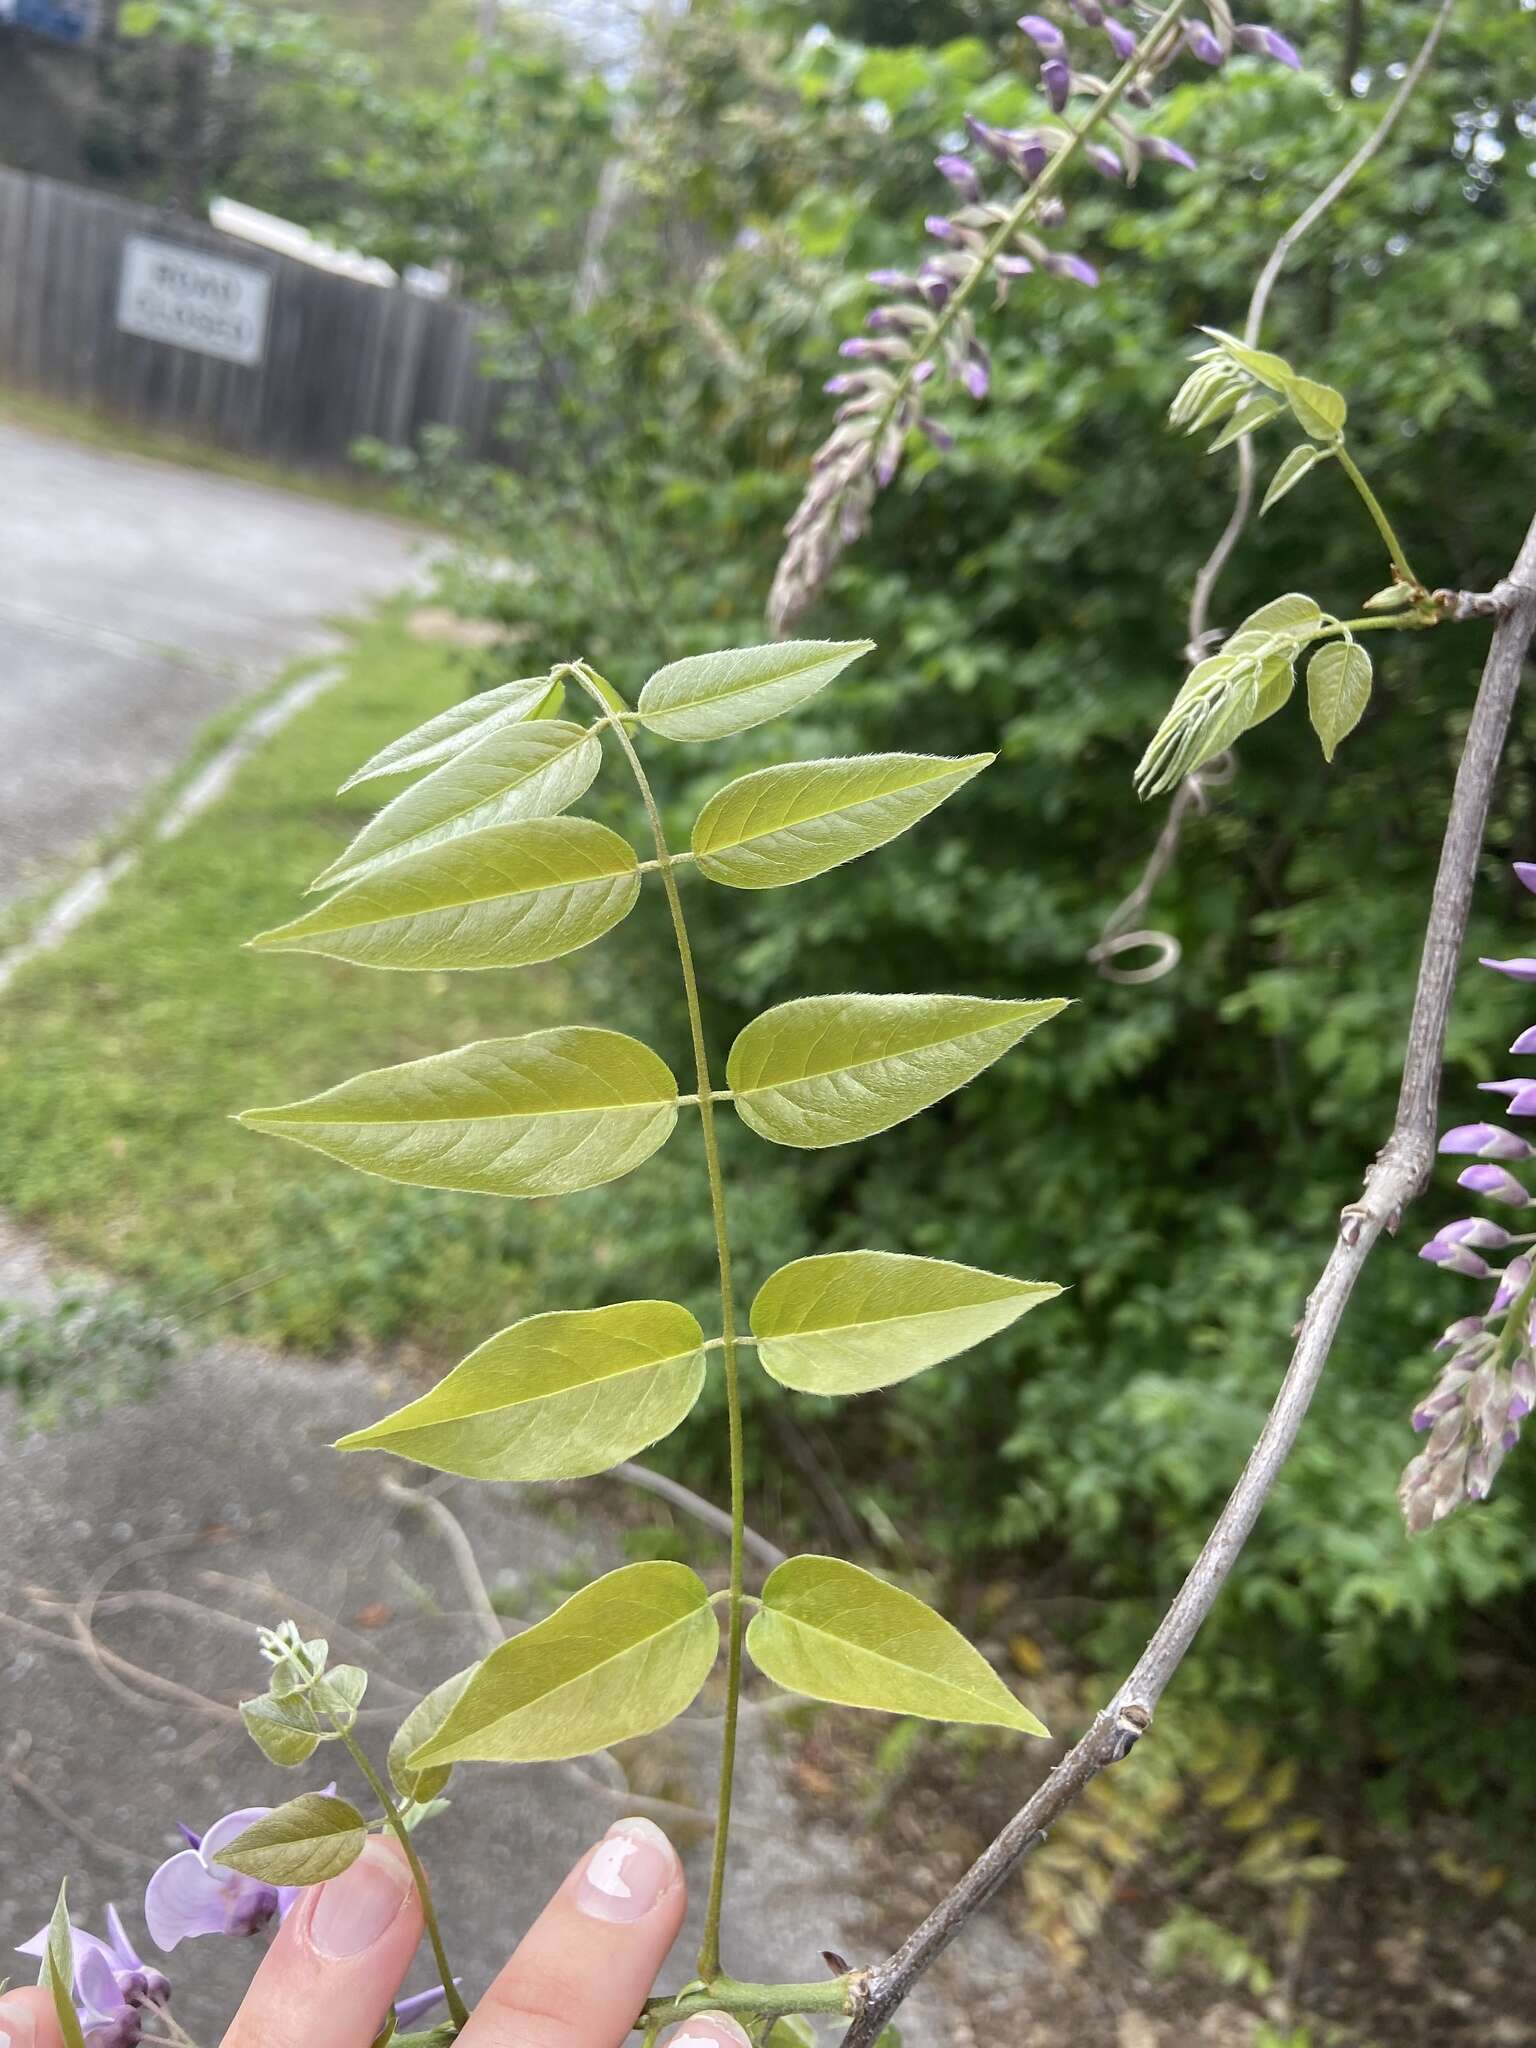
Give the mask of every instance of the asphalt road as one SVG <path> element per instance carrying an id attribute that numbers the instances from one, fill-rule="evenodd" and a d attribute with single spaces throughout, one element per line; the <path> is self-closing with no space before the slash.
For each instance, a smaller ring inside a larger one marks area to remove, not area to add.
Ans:
<path id="1" fill-rule="evenodd" d="M 201 725 L 221 708 L 260 688 L 294 658 L 326 644 L 328 621 L 358 610 L 406 583 L 423 548 L 422 536 L 402 524 L 278 489 L 79 445 L 0 421 L 0 904 L 38 888 L 124 816 L 181 757 Z"/>

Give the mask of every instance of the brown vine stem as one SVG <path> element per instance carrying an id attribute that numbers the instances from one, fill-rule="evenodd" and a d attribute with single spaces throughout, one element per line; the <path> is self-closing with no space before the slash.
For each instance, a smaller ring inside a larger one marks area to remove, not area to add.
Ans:
<path id="1" fill-rule="evenodd" d="M 1182 829 L 1191 809 L 1203 809 L 1202 787 L 1209 787 L 1229 757 L 1222 755 L 1181 785 L 1173 800 L 1168 819 L 1137 886 L 1107 920 L 1087 957 L 1107 979 L 1149 981 L 1173 970 L 1180 956 L 1177 940 L 1162 931 L 1130 931 L 1175 855 Z M 1256 347 L 1270 296 L 1284 266 L 1299 241 L 1325 215 L 1380 152 L 1429 67 L 1456 1 L 1442 0 L 1423 42 L 1370 135 L 1280 236 L 1255 281 L 1244 320 L 1243 341 Z M 1252 437 L 1244 435 L 1237 444 L 1237 488 L 1228 521 L 1194 580 L 1189 607 L 1184 658 L 1193 665 L 1209 652 L 1209 611 L 1215 588 L 1249 520 L 1254 491 L 1255 465 Z M 1157 949 L 1158 956 L 1149 967 L 1118 971 L 1109 964 L 1119 953 L 1143 946 Z"/>
<path id="2" fill-rule="evenodd" d="M 1509 576 L 1496 593 L 1502 611 L 1485 661 L 1449 808 L 1410 1020 L 1393 1130 L 1366 1175 L 1361 1200 L 1345 1208 L 1337 1237 L 1301 1317 L 1288 1370 L 1247 1464 L 1200 1553 L 1133 1670 L 1085 1733 L 941 1903 L 893 1955 L 866 1974 L 863 2007 L 843 2039 L 842 2048 L 869 2048 L 916 1983 L 1094 1777 L 1124 1756 L 1150 1725 L 1157 1705 L 1226 1583 L 1286 1462 L 1330 1353 L 1351 1293 L 1381 1231 L 1396 1231 L 1404 1209 L 1426 1184 L 1434 1156 L 1440 1073 L 1449 1011 L 1492 792 L 1525 661 L 1536 631 L 1536 523 L 1534 518 Z"/>

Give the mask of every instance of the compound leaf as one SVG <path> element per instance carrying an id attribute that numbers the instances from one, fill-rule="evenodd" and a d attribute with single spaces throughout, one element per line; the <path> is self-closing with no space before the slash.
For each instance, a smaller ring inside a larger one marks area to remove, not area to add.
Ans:
<path id="1" fill-rule="evenodd" d="M 342 791 L 379 776 L 409 773 L 439 761 L 483 739 L 493 727 L 518 722 L 535 714 L 553 715 L 545 709 L 555 694 L 547 674 L 513 681 L 464 700 L 387 745 L 341 785 Z"/>
<path id="2" fill-rule="evenodd" d="M 598 735 L 572 722 L 542 720 L 501 725 L 394 798 L 358 833 L 344 853 L 317 878 L 312 890 L 352 880 L 380 865 L 480 829 L 559 814 L 585 792 L 600 769 L 602 752 Z"/>
<path id="3" fill-rule="evenodd" d="M 727 1078 L 739 1116 L 759 1135 L 775 1143 L 813 1150 L 866 1137 L 905 1119 L 966 1084 L 1030 1032 L 1066 1007 L 1064 1000 L 1012 1001 L 944 995 L 846 995 L 804 998 L 772 1009 L 746 1025 L 727 1058 Z"/>
<path id="4" fill-rule="evenodd" d="M 848 1395 L 894 1384 L 962 1352 L 1012 1324 L 1027 1311 L 1062 1292 L 1056 1284 L 1022 1281 L 953 1262 L 875 1251 L 854 1251 L 798 1259 L 769 1276 L 755 1299 L 750 1315 L 761 1365 L 774 1379 L 796 1390 L 825 1395 Z"/>
<path id="5" fill-rule="evenodd" d="M 1021 1704 L 987 1662 L 948 1622 L 912 1595 L 841 1559 L 813 1555 L 792 1558 L 772 1571 L 763 1589 L 763 1607 L 749 1625 L 746 1648 L 763 1674 L 786 1690 L 816 1699 L 933 1720 L 1004 1726 L 1040 1736 L 1049 1731 Z"/>
<path id="6" fill-rule="evenodd" d="M 384 1449 L 440 1470 L 486 1480 L 552 1480 L 590 1476 L 632 1456 L 674 1430 L 698 1400 L 705 1379 L 704 1335 L 689 1311 L 666 1301 L 643 1300 L 586 1310 L 549 1312 L 520 1322 L 482 1344 L 429 1393 L 337 1444 L 339 1450 Z"/>
<path id="7" fill-rule="evenodd" d="M 586 819 L 555 817 L 480 830 L 387 863 L 345 886 L 314 910 L 249 942 L 257 950 L 313 952 L 367 966 L 420 970 L 496 968 L 533 964 L 565 955 L 599 938 L 629 912 L 638 896 L 640 880 L 634 849 L 608 828 Z"/>
<path id="8" fill-rule="evenodd" d="M 621 1568 L 585 1587 L 545 1619 L 492 1652 L 478 1668 L 439 1732 L 406 1760 L 412 1769 L 462 1761 L 532 1762 L 578 1756 L 652 1732 L 677 1717 L 701 1691 L 718 1651 L 719 1627 L 705 1586 L 689 1568 L 672 1562 L 645 1562 Z"/>
<path id="9" fill-rule="evenodd" d="M 364 1816 L 349 1802 L 334 1795 L 309 1793 L 287 1802 L 251 1826 L 219 1853 L 219 1863 L 272 1886 L 309 1886 L 325 1882 L 346 1870 L 360 1855 L 368 1839 Z"/>
<path id="10" fill-rule="evenodd" d="M 831 682 L 840 671 L 873 647 L 874 642 L 783 641 L 689 657 L 666 665 L 649 678 L 637 702 L 642 723 L 662 737 L 684 742 L 709 741 L 743 731 L 790 710 Z"/>
<path id="11" fill-rule="evenodd" d="M 694 827 L 691 846 L 700 871 L 715 882 L 738 888 L 759 889 L 801 882 L 877 848 L 915 824 L 994 759 L 990 753 L 957 758 L 888 753 L 852 759 L 812 761 L 762 769 L 731 783 L 707 800 Z"/>
<path id="12" fill-rule="evenodd" d="M 1325 759 L 1331 762 L 1338 744 L 1358 723 L 1368 705 L 1373 679 L 1372 661 L 1364 648 L 1355 643 L 1334 641 L 1319 648 L 1308 664 L 1306 679 L 1310 719 L 1321 741 Z"/>
<path id="13" fill-rule="evenodd" d="M 677 1121 L 677 1082 L 659 1057 L 634 1038 L 593 1027 L 567 1026 L 507 1039 L 488 1040 L 355 1077 L 311 1098 L 282 1107 L 250 1109 L 238 1119 L 249 1127 L 292 1139 L 345 1164 L 402 1183 L 516 1197 L 559 1195 L 606 1183 L 632 1170 L 664 1143 Z"/>
<path id="14" fill-rule="evenodd" d="M 422 1806 L 443 1793 L 452 1775 L 452 1766 L 444 1765 L 418 1770 L 411 1767 L 407 1759 L 437 1735 L 479 1666 L 471 1665 L 439 1685 L 413 1708 L 391 1742 L 388 1753 L 388 1768 L 391 1780 L 402 1799 Z"/>

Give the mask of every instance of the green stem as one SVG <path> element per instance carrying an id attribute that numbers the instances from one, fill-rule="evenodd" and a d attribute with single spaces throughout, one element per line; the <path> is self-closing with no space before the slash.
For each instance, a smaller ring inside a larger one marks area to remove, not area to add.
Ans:
<path id="1" fill-rule="evenodd" d="M 905 402 L 920 362 L 932 358 L 944 335 L 988 275 L 994 261 L 1021 228 L 1038 213 L 1094 131 L 1110 116 L 1136 75 L 1148 51 L 1154 50 L 1191 4 L 1191 0 L 1171 0 L 1078 126 L 1067 123 L 1070 140 L 1052 159 L 987 240 L 970 274 L 961 282 L 925 334 L 913 338 L 922 345 L 895 382 L 888 400 L 878 416 L 869 438 L 870 448 L 877 448 L 887 427 Z"/>
<path id="2" fill-rule="evenodd" d="M 1383 508 L 1342 441 L 1338 441 L 1334 451 L 1340 464 L 1356 489 L 1387 547 L 1396 578 L 1416 591 L 1423 591 L 1425 587 L 1409 564 L 1401 544 Z"/>
<path id="3" fill-rule="evenodd" d="M 1369 615 L 1348 620 L 1337 620 L 1330 625 L 1320 627 L 1312 637 L 1316 639 L 1338 637 L 1346 633 L 1352 636 L 1363 632 L 1424 630 L 1439 623 L 1439 618 L 1433 612 L 1411 609 L 1401 613 L 1385 615 Z"/>
<path id="4" fill-rule="evenodd" d="M 710 2010 L 757 2018 L 776 2018 L 812 2013 L 849 2015 L 855 2010 L 851 1978 L 843 1977 L 805 1983 L 759 1984 L 717 1975 L 708 1985 L 670 1998 L 658 1998 L 647 2002 L 642 2019 L 647 2026 L 657 2021 L 665 2025 Z"/>
<path id="5" fill-rule="evenodd" d="M 723 1374 L 727 1404 L 730 1473 L 731 1521 L 727 1681 L 717 1815 L 709 1892 L 699 1964 L 700 1976 L 713 1985 L 720 1973 L 720 1933 L 738 1730 L 742 1672 L 745 1501 L 744 1450 L 732 1270 L 724 1186 L 714 1115 L 715 1094 L 709 1067 L 700 996 L 686 922 L 659 809 L 642 763 L 624 723 L 616 721 L 612 728 L 630 766 L 645 809 L 674 932 L 682 976 L 697 1079 L 698 1103 L 719 1275 Z M 582 665 L 573 670 L 590 696 L 604 702 L 599 680 Z"/>
<path id="6" fill-rule="evenodd" d="M 469 2015 L 456 1986 L 444 1946 L 427 1876 L 395 1800 L 350 1729 L 331 1716 L 333 1725 L 382 1808 L 388 1823 L 407 1859 L 421 1904 L 428 1938 L 443 1987 L 449 2012 L 456 2027 L 462 2028 L 468 2024 Z"/>

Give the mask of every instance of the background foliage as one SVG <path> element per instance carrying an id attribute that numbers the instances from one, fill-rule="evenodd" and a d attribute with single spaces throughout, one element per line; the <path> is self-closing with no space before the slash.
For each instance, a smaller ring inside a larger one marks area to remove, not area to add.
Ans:
<path id="1" fill-rule="evenodd" d="M 1234 326 L 1272 241 L 1372 124 L 1427 20 L 1403 0 L 1291 0 L 1280 20 L 1310 59 L 1299 77 L 1243 59 L 1177 89 L 1159 121 L 1201 164 L 1074 200 L 1078 236 L 1106 273 L 1097 294 L 1032 278 L 991 322 L 993 398 L 958 420 L 954 454 L 914 460 L 802 631 L 876 639 L 880 652 L 797 719 L 794 750 L 1005 748 L 1000 765 L 885 856 L 764 902 L 693 891 L 708 998 L 723 1026 L 788 995 L 925 986 L 1078 998 L 1078 1010 L 990 1079 L 981 1095 L 847 1154 L 751 1161 L 754 1255 L 743 1289 L 811 1242 L 884 1246 L 1071 1282 L 1072 1293 L 978 1354 L 850 1409 L 834 1444 L 817 1403 L 798 1400 L 756 1485 L 818 1517 L 840 1495 L 879 1551 L 967 1568 L 1006 1552 L 1083 1599 L 1085 1648 L 1108 1659 L 1138 1644 L 1202 1537 L 1256 1433 L 1333 1218 L 1389 1124 L 1429 879 L 1479 646 L 1469 628 L 1390 641 L 1370 714 L 1328 771 L 1297 708 L 1244 739 L 1237 782 L 1190 829 L 1154 913 L 1184 944 L 1179 972 L 1152 987 L 1110 987 L 1083 960 L 1104 916 L 1135 879 L 1163 813 L 1130 802 L 1130 769 L 1178 682 L 1187 588 L 1228 508 L 1229 473 L 1162 425 L 1196 323 Z M 441 445 L 406 464 L 425 501 L 466 533 L 457 600 L 527 629 L 532 667 L 581 652 L 631 691 L 662 658 L 757 637 L 760 602 L 827 403 L 816 388 L 866 305 L 865 269 L 913 263 L 938 186 L 929 161 L 966 109 L 1006 121 L 1033 102 L 1006 13 L 979 0 L 845 0 L 806 33 L 802 10 L 764 0 L 657 23 L 619 75 L 594 80 L 550 39 L 508 38 L 484 71 L 410 87 L 313 63 L 272 63 L 262 88 L 287 120 L 229 165 L 225 187 L 403 259 L 450 254 L 496 316 L 499 365 L 539 394 L 517 473 L 469 472 Z M 1409 1544 L 1392 1497 L 1431 1335 L 1472 1304 L 1412 1260 L 1419 1227 L 1373 1262 L 1300 1449 L 1199 1652 L 1198 1681 L 1225 1705 L 1262 1710 L 1316 1755 L 1370 1759 L 1388 1810 L 1422 1787 L 1515 1810 L 1534 1799 L 1529 1459 L 1506 1467 L 1495 1502 Z M 1276 294 L 1265 338 L 1350 395 L 1353 442 L 1426 574 L 1484 588 L 1528 519 L 1536 224 L 1529 7 L 1462 0 L 1430 77 L 1381 158 L 1309 240 Z M 563 1302 L 643 1294 L 663 1264 L 707 1289 L 709 1246 L 686 1164 L 601 1193 L 601 1259 L 590 1257 L 590 1196 L 549 1222 L 536 1255 Z M 1342 610 L 1385 580 L 1378 545 L 1339 476 L 1324 471 L 1249 535 L 1217 600 L 1224 623 L 1291 587 Z M 1491 836 L 1474 950 L 1529 951 L 1503 864 L 1534 852 L 1531 737 L 1514 733 Z M 1470 1116 L 1472 1077 L 1523 1021 L 1513 995 L 1475 985 L 1455 1016 L 1445 1100 Z M 675 1055 L 682 1019 L 645 1016 L 658 906 L 644 904 L 620 934 L 628 1025 Z M 696 1486 L 719 1483 L 719 1421 L 704 1407 L 667 1454 Z M 681 822 L 722 776 L 680 762 L 665 793 Z M 313 125 L 316 94 L 333 113 L 321 150 L 272 145 Z M 742 741 L 737 766 L 784 757 L 786 730 Z M 1426 1224 L 1458 1211 L 1447 1174 L 1423 1207 Z"/>

